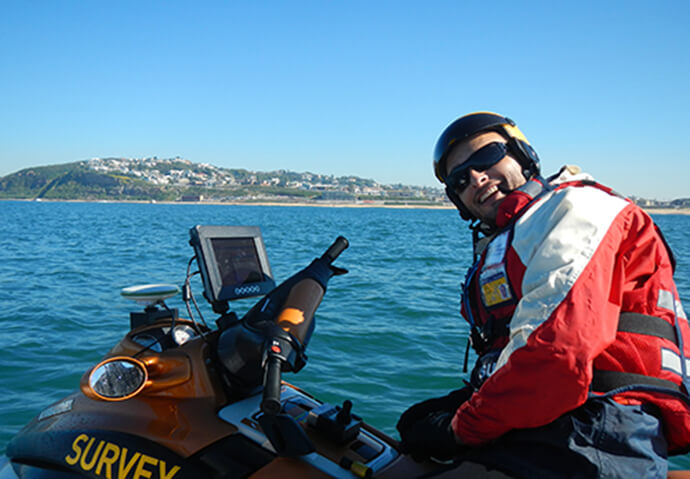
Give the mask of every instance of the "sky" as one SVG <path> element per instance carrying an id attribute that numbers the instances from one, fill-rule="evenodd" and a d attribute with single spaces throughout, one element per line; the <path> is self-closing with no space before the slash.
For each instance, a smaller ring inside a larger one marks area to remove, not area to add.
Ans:
<path id="1" fill-rule="evenodd" d="M 354 0 L 286 1 L 42 1 L 0 0 L 0 176 L 36 166 L 84 160 L 95 157 L 177 157 L 223 167 L 267 171 L 280 169 L 369 178 L 385 184 L 438 185 L 431 169 L 431 152 L 440 133 L 453 119 L 473 111 L 495 111 L 514 119 L 540 155 L 544 174 L 554 173 L 562 164 L 575 164 L 624 195 L 665 200 L 690 196 L 690 156 L 688 152 L 690 99 L 690 4 L 687 0 L 558 2 Z"/>

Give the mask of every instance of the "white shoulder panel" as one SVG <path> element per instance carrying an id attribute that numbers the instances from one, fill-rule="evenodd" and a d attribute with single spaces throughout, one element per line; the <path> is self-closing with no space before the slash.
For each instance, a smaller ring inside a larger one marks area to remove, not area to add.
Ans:
<path id="1" fill-rule="evenodd" d="M 597 249 L 615 218 L 628 204 L 624 199 L 616 197 L 594 187 L 568 187 L 548 194 L 524 214 L 516 223 L 512 246 L 526 268 L 522 284 L 522 297 L 517 306 L 510 324 L 511 338 L 498 360 L 496 370 L 506 363 L 512 352 L 525 345 L 532 332 L 547 319 L 567 295 Z"/>

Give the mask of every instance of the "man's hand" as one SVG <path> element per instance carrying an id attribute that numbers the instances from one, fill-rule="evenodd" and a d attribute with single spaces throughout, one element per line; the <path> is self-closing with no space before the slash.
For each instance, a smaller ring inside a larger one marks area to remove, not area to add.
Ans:
<path id="1" fill-rule="evenodd" d="M 450 412 L 439 411 L 428 414 L 421 420 L 416 422 L 401 433 L 401 452 L 411 455 L 417 461 L 423 461 L 432 457 L 441 460 L 447 460 L 457 455 L 461 449 L 460 442 L 452 430 L 451 423 L 454 414 Z"/>
<path id="2" fill-rule="evenodd" d="M 459 408 L 461 404 L 468 400 L 472 394 L 474 390 L 470 385 L 454 391 L 443 397 L 429 399 L 412 406 L 402 414 L 396 426 L 402 438 L 405 433 L 408 429 L 431 413 L 438 412 L 445 412 L 454 413 Z"/>

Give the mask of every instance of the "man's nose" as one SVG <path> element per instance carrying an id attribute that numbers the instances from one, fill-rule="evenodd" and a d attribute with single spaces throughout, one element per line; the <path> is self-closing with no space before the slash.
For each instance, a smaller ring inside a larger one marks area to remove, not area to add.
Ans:
<path id="1" fill-rule="evenodd" d="M 470 168 L 468 172 L 468 177 L 470 185 L 475 186 L 481 186 L 484 182 L 488 181 L 488 177 L 485 171 L 475 170 L 474 168 Z"/>

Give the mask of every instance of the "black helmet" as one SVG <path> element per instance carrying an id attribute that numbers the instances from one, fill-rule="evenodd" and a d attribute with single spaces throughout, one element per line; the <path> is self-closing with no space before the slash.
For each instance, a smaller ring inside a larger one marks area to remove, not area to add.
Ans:
<path id="1" fill-rule="evenodd" d="M 443 132 L 436 143 L 433 154 L 433 164 L 436 177 L 444 184 L 447 178 L 446 165 L 447 158 L 451 150 L 460 142 L 480 133 L 494 131 L 500 134 L 506 139 L 510 153 L 521 164 L 525 177 L 529 178 L 540 173 L 540 165 L 538 156 L 525 137 L 512 120 L 504 116 L 489 112 L 475 112 L 461 117 L 450 124 Z M 464 206 L 453 189 L 446 187 L 446 192 L 449 198 L 458 208 L 463 219 L 475 219 Z"/>

